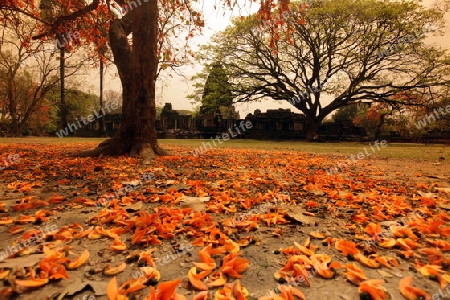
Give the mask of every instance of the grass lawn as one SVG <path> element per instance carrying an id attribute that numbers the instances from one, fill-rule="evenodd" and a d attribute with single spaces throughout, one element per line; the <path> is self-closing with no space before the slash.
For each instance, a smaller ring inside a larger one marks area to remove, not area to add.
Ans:
<path id="1" fill-rule="evenodd" d="M 412 159 L 434 161 L 443 157 L 450 160 L 450 146 L 441 144 L 413 144 L 397 143 L 389 144 L 385 147 L 379 147 L 379 150 L 373 146 L 373 151 L 368 143 L 353 142 L 333 143 L 310 143 L 302 141 L 272 141 L 250 140 L 229 140 L 219 145 L 216 140 L 216 146 L 223 148 L 247 148 L 274 150 L 280 150 L 327 154 L 338 154 L 347 156 L 352 155 L 356 155 L 360 152 L 364 152 L 365 147 L 368 153 L 373 153 L 373 157 L 386 158 Z M 26 137 L 24 138 L 0 138 L 0 144 L 24 143 L 37 144 L 47 144 L 88 143 L 96 144 L 102 142 L 105 138 L 91 138 L 67 137 L 63 138 L 33 137 Z M 161 139 L 159 141 L 162 146 L 166 145 L 171 146 L 184 146 L 194 148 L 202 146 L 203 143 L 209 142 L 212 144 L 211 140 L 203 139 Z"/>

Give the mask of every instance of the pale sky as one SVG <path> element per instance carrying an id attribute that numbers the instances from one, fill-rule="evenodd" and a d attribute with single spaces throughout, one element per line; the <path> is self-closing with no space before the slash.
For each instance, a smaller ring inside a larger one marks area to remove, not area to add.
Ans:
<path id="1" fill-rule="evenodd" d="M 172 78 L 166 75 L 157 81 L 157 105 L 163 105 L 167 102 L 172 103 L 173 109 L 179 109 L 194 110 L 195 106 L 191 104 L 189 99 L 185 97 L 193 91 L 192 82 L 189 81 L 190 77 L 194 75 L 203 68 L 201 65 L 191 65 L 179 69 L 179 72 L 183 74 L 185 78 L 171 72 Z M 214 10 L 214 0 L 204 0 L 203 9 L 205 20 L 205 26 L 202 36 L 195 37 L 191 42 L 191 46 L 194 48 L 209 41 L 210 37 L 215 33 L 224 30 L 230 23 L 230 16 L 244 15 L 256 12 L 259 6 L 254 3 L 249 7 L 241 7 L 240 13 L 236 10 L 232 13 L 222 9 Z M 236 107 L 240 113 L 241 118 L 259 108 L 263 112 L 269 109 L 288 108 L 295 112 L 300 112 L 286 101 L 265 100 L 266 101 L 237 104 Z M 104 90 L 115 90 L 120 92 L 120 81 L 116 73 L 115 65 L 110 65 L 106 71 Z M 449 18 L 450 14 L 446 14 L 447 23 L 445 36 L 436 38 L 436 37 L 430 38 L 426 41 L 443 47 L 450 48 L 450 25 Z M 93 70 L 92 75 L 88 80 L 89 85 L 89 89 L 98 95 L 98 70 Z M 428 6 L 435 2 L 434 0 L 424 0 L 423 3 Z M 247 2 L 244 0 L 237 1 L 241 3 Z"/>

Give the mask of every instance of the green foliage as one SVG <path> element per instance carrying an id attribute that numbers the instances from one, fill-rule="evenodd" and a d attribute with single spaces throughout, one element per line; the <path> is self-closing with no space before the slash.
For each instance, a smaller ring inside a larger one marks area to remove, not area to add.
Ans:
<path id="1" fill-rule="evenodd" d="M 207 66 L 203 71 L 192 77 L 194 82 L 195 92 L 187 97 L 192 100 L 193 104 L 201 102 L 202 111 L 210 111 L 215 112 L 220 110 L 224 117 L 236 115 L 233 105 L 233 97 L 227 73 L 225 69 L 221 63 L 217 62 Z"/>
<path id="2" fill-rule="evenodd" d="M 333 115 L 332 119 L 336 121 L 352 120 L 357 116 L 358 112 L 358 106 L 357 104 L 353 104 L 348 106 L 342 107 L 336 111 L 337 112 Z"/>
<path id="3" fill-rule="evenodd" d="M 89 94 L 79 90 L 75 89 L 67 89 L 65 92 L 66 101 L 66 105 L 68 110 L 67 121 L 69 123 L 73 123 L 77 120 L 75 119 L 81 117 L 86 117 L 91 114 L 93 114 L 94 110 L 99 110 L 98 103 L 98 96 L 93 94 Z M 58 128 L 59 112 L 60 99 L 59 86 L 51 91 L 48 96 L 47 99 L 51 107 L 50 120 L 49 125 L 49 131 L 53 131 Z"/>
<path id="4" fill-rule="evenodd" d="M 231 92 L 230 85 L 229 81 L 224 68 L 220 63 L 216 62 L 212 66 L 208 76 L 205 83 L 202 98 L 202 103 L 203 107 L 213 110 L 218 108 L 220 106 L 224 106 L 228 107 L 232 105 L 233 101 L 233 97 Z"/>

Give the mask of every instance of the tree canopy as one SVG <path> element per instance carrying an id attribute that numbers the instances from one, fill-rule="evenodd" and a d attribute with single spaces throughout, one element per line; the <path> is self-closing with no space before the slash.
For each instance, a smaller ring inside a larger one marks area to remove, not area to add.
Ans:
<path id="1" fill-rule="evenodd" d="M 227 76 L 226 71 L 222 65 L 218 62 L 214 62 L 212 65 L 206 66 L 204 70 L 192 77 L 195 89 L 194 93 L 188 96 L 188 98 L 193 99 L 193 103 L 201 103 L 200 112 L 220 112 L 223 118 L 228 119 L 239 118 L 239 114 L 237 113 L 233 104 L 233 96 L 231 90 L 230 83 Z"/>
<path id="2" fill-rule="evenodd" d="M 286 25 L 282 27 L 276 22 L 260 22 L 258 15 L 236 19 L 233 25 L 214 37 L 213 42 L 205 48 L 205 58 L 220 61 L 228 72 L 234 96 L 237 102 L 252 101 L 267 98 L 288 102 L 305 114 L 309 125 L 308 138 L 314 138 L 321 121 L 336 109 L 361 101 L 383 102 L 392 105 L 425 105 L 442 100 L 446 93 L 449 81 L 449 57 L 447 52 L 425 44 L 424 40 L 426 33 L 438 34 L 444 23 L 444 12 L 436 9 L 426 9 L 418 1 L 352 0 L 312 0 L 305 12 L 297 10 L 299 3 L 291 3 L 291 12 L 283 15 L 283 19 L 275 19 L 279 12 L 273 12 L 273 19 L 285 21 Z M 328 104 L 323 95 L 327 95 L 333 98 Z"/>
<path id="3" fill-rule="evenodd" d="M 97 149 L 82 154 L 85 155 L 116 155 L 129 154 L 143 157 L 146 162 L 155 155 L 162 155 L 166 153 L 159 147 L 156 136 L 155 119 L 156 112 L 155 97 L 155 83 L 160 71 L 178 63 L 191 53 L 184 51 L 186 44 L 181 42 L 183 36 L 187 42 L 204 24 L 200 8 L 195 2 L 187 1 L 155 0 L 94 0 L 88 3 L 82 0 L 66 1 L 57 1 L 64 7 L 49 19 L 42 18 L 34 0 L 5 0 L 0 3 L 0 10 L 18 12 L 40 22 L 39 28 L 33 36 L 29 36 L 25 42 L 33 39 L 49 39 L 63 35 L 69 32 L 79 32 L 81 42 L 68 43 L 67 49 L 83 44 L 95 46 L 93 53 L 98 54 L 104 45 L 108 44 L 112 51 L 122 85 L 123 97 L 122 119 L 120 129 L 113 138 L 99 145 Z M 261 6 L 259 13 L 262 19 L 270 15 L 271 11 L 277 8 L 283 11 L 288 9 L 289 0 L 260 0 Z M 225 1 L 216 1 L 221 6 L 237 6 L 238 2 Z M 181 52 L 185 53 L 180 57 L 176 54 Z M 108 38 L 102 33 L 108 32 Z"/>
<path id="4" fill-rule="evenodd" d="M 223 67 L 220 63 L 214 63 L 210 71 L 205 83 L 203 90 L 202 99 L 201 99 L 203 107 L 211 109 L 216 109 L 220 106 L 231 106 L 233 101 L 232 95 L 229 82 L 227 76 Z"/>

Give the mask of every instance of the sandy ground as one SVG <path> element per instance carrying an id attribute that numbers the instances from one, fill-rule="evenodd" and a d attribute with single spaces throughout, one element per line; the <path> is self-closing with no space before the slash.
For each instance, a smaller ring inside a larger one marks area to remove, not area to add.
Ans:
<path id="1" fill-rule="evenodd" d="M 260 222 L 258 230 L 249 232 L 230 232 L 229 237 L 236 241 L 246 236 L 252 236 L 255 243 L 242 248 L 243 257 L 251 262 L 240 280 L 254 298 L 261 297 L 278 286 L 273 274 L 287 262 L 287 257 L 275 251 L 294 246 L 294 242 L 303 243 L 312 231 L 326 232 L 333 237 L 354 240 L 354 233 L 342 228 L 358 210 L 349 208 L 341 209 L 320 189 L 306 188 L 323 180 L 335 180 L 322 171 L 336 165 L 343 157 L 338 155 L 316 155 L 292 152 L 253 150 L 212 150 L 200 158 L 190 159 L 187 150 L 176 151 L 181 154 L 175 158 L 160 158 L 149 166 L 141 167 L 132 159 L 108 158 L 80 160 L 64 157 L 69 147 L 48 152 L 46 147 L 38 148 L 20 148 L 23 158 L 21 162 L 0 175 L 0 202 L 4 202 L 7 208 L 17 204 L 18 200 L 28 196 L 36 196 L 41 199 L 49 199 L 55 194 L 67 196 L 65 201 L 45 207 L 54 213 L 45 224 L 54 224 L 59 228 L 75 222 L 87 227 L 90 219 L 98 214 L 101 209 L 76 203 L 75 199 L 82 197 L 95 200 L 110 189 L 112 177 L 116 181 L 140 178 L 135 174 L 145 172 L 154 172 L 156 179 L 139 187 L 135 192 L 148 200 L 164 194 L 168 188 L 174 188 L 188 196 L 198 196 L 185 180 L 200 180 L 204 182 L 206 193 L 214 190 L 216 194 L 229 192 L 234 199 L 255 197 L 259 193 L 265 193 L 270 190 L 289 194 L 291 200 L 253 207 L 252 214 L 266 213 L 268 207 L 271 212 L 287 213 L 289 223 L 271 226 Z M 40 288 L 14 297 L 18 299 L 44 299 L 64 293 L 72 294 L 58 299 L 105 299 L 106 286 L 111 278 L 103 275 L 99 271 L 107 264 L 113 266 L 123 262 L 129 253 L 155 247 L 154 257 L 162 260 L 158 267 L 162 281 L 181 278 L 182 282 L 178 291 L 190 299 L 194 293 L 188 283 L 187 274 L 193 262 L 198 261 L 198 247 L 187 247 L 192 240 L 184 231 L 170 239 L 162 240 L 161 244 L 148 247 L 130 244 L 130 234 L 126 235 L 127 250 L 119 252 L 110 250 L 111 240 L 107 238 L 65 240 L 62 244 L 70 246 L 73 253 L 80 254 L 85 248 L 90 251 L 89 264 L 70 272 L 70 279 L 55 281 Z M 392 195 L 397 194 L 413 199 L 419 192 L 436 194 L 447 204 L 450 198 L 450 194 L 436 193 L 435 187 L 450 188 L 450 157 L 435 162 L 372 158 L 353 164 L 335 175 L 348 184 L 335 184 L 337 193 L 351 192 L 356 194 L 369 191 L 351 190 L 350 183 L 367 187 L 373 182 L 373 189 L 387 188 Z M 385 273 L 380 273 L 378 269 L 363 268 L 369 278 L 385 278 L 386 287 L 392 299 L 405 299 L 399 294 L 398 283 L 403 276 L 414 275 L 415 284 L 432 295 L 438 293 L 440 285 L 413 271 L 414 259 L 399 259 L 397 250 L 387 250 L 377 247 L 380 254 L 398 257 L 402 268 L 382 269 Z M 325 279 L 312 275 L 310 287 L 300 286 L 307 299 L 339 299 L 350 300 L 359 299 L 357 288 L 346 280 L 341 270 L 334 279 Z M 218 213 L 214 211 L 216 201 L 205 202 L 169 203 L 174 207 L 189 207 L 199 211 L 207 211 L 218 224 L 227 218 L 249 216 L 249 212 L 241 207 L 234 213 Z M 333 247 L 323 246 L 320 240 L 312 239 L 311 243 L 319 248 L 315 252 L 333 255 L 333 260 L 345 264 L 350 262 Z M 38 262 L 41 257 L 31 256 L 7 259 L 0 267 L 21 266 Z M 18 236 L 9 234 L 7 230 L 13 225 L 0 226 L 1 250 L 11 245 Z M 42 183 L 26 193 L 9 188 L 8 184 L 17 181 Z M 133 277 L 133 273 L 139 270 L 136 263 L 132 263 L 117 277 L 120 283 Z M 34 215 L 38 208 L 20 212 L 9 209 L 0 216 L 17 218 L 21 214 Z M 152 212 L 157 207 L 166 204 L 144 200 L 140 211 Z M 308 210 L 305 206 L 306 201 L 315 201 L 321 205 L 317 208 Z M 448 213 L 448 206 L 430 208 L 434 214 L 441 212 Z M 191 250 L 178 253 L 174 250 L 181 245 Z M 241 193 L 235 182 L 240 182 L 248 193 Z M 137 299 L 142 299 L 147 290 L 135 294 Z M 26 228 L 38 228 L 38 225 L 26 224 Z M 218 225 L 225 233 L 227 228 Z M 315 216 L 302 214 L 307 211 Z M 77 150 L 87 146 L 79 145 Z"/>

